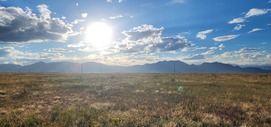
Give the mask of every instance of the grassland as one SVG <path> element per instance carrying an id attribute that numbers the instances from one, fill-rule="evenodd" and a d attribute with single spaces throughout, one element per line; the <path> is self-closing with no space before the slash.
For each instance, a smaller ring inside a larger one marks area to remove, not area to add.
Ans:
<path id="1" fill-rule="evenodd" d="M 221 126 L 271 126 L 271 74 L 136 74 L 124 74 L 120 73 L 112 74 L 87 74 L 29 73 L 0 73 L 0 127 L 19 126 L 27 127 L 36 126 L 46 126 L 55 127 L 78 126 L 82 127 L 93 126 L 116 126 L 125 127 L 142 126 L 147 127 L 151 126 L 168 127 L 195 126 L 208 126 L 212 127 Z M 180 85 L 184 86 L 182 90 L 177 90 Z"/>

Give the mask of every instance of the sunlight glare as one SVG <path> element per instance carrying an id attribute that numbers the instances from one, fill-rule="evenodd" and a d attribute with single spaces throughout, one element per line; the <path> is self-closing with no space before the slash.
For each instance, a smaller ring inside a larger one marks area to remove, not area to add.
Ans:
<path id="1" fill-rule="evenodd" d="M 112 39 L 112 28 L 106 24 L 101 22 L 97 22 L 90 24 L 87 29 L 86 32 L 86 41 L 92 45 L 97 48 L 101 48 L 109 46 L 110 43 Z"/>

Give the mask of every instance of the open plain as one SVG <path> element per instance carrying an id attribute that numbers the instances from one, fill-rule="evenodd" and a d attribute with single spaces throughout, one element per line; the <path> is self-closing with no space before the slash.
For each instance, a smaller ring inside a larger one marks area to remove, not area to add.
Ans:
<path id="1" fill-rule="evenodd" d="M 92 74 L 60 73 L 0 73 L 0 127 L 19 126 L 29 127 L 34 126 L 64 126 L 76 126 L 80 127 L 91 126 L 118 126 L 122 127 L 145 126 L 145 127 L 152 126 L 178 127 L 185 126 L 208 126 L 212 127 L 219 126 L 271 126 L 271 74 L 168 74 L 122 73 L 103 74 L 101 73 Z M 182 85 L 182 89 L 177 88 Z"/>

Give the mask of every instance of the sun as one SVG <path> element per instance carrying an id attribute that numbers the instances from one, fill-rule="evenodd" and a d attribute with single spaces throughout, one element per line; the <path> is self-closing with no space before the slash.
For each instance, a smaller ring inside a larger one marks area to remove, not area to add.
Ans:
<path id="1" fill-rule="evenodd" d="M 86 41 L 92 45 L 93 46 L 97 48 L 103 48 L 109 46 L 112 40 L 112 28 L 108 25 L 106 23 L 100 22 L 95 22 L 91 24 L 87 27 L 87 29 L 85 35 Z"/>

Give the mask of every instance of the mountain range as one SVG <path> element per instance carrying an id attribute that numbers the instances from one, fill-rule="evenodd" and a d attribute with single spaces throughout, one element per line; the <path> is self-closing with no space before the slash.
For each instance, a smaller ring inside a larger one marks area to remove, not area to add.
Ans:
<path id="1" fill-rule="evenodd" d="M 64 72 L 69 73 L 67 72 L 76 73 L 115 73 L 119 72 L 128 73 L 134 73 L 138 72 L 147 73 L 271 73 L 271 66 L 266 66 L 260 67 L 262 66 L 252 67 L 242 67 L 235 65 L 221 63 L 217 62 L 209 63 L 203 63 L 199 65 L 188 64 L 181 61 L 160 61 L 160 62 L 149 64 L 130 66 L 114 66 L 93 62 L 88 62 L 80 64 L 81 63 L 65 62 L 56 62 L 48 63 L 40 62 L 25 66 L 18 65 L 12 64 L 0 64 L 0 72 Z"/>

